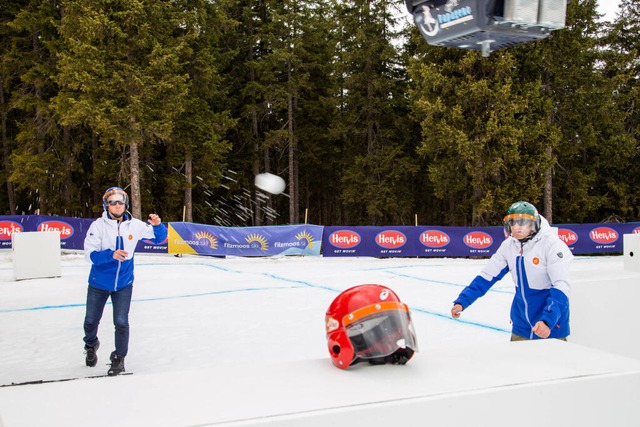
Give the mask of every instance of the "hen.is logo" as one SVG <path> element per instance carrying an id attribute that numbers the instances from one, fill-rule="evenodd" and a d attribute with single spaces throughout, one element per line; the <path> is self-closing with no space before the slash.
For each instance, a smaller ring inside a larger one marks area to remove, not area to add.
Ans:
<path id="1" fill-rule="evenodd" d="M 600 227 L 593 229 L 589 232 L 589 236 L 592 241 L 599 244 L 609 244 L 613 243 L 619 239 L 619 235 L 616 231 L 611 228 L 607 227 Z"/>
<path id="2" fill-rule="evenodd" d="M 0 221 L 0 240 L 11 240 L 11 238 L 14 233 L 18 233 L 23 232 L 23 226 L 17 222 L 11 221 Z"/>
<path id="3" fill-rule="evenodd" d="M 451 240 L 449 235 L 439 230 L 426 230 L 421 234 L 419 238 L 421 243 L 425 246 L 432 248 L 440 248 L 448 245 Z"/>
<path id="4" fill-rule="evenodd" d="M 491 246 L 493 241 L 492 237 L 488 234 L 484 232 L 478 231 L 473 231 L 464 236 L 463 239 L 464 244 L 471 248 L 476 249 L 485 249 Z"/>
<path id="5" fill-rule="evenodd" d="M 39 224 L 36 231 L 43 232 L 58 231 L 60 234 L 61 241 L 70 237 L 74 234 L 74 228 L 69 224 L 63 221 L 57 221 L 54 220 L 50 221 L 46 221 Z"/>
<path id="6" fill-rule="evenodd" d="M 405 245 L 407 241 L 406 235 L 401 232 L 394 230 L 386 230 L 376 235 L 375 240 L 376 244 L 381 247 L 387 249 L 394 249 L 399 248 Z"/>
<path id="7" fill-rule="evenodd" d="M 353 248 L 361 243 L 361 236 L 357 233 L 353 231 L 349 230 L 339 230 L 334 232 L 329 236 L 328 240 L 331 245 L 338 248 L 345 249 Z"/>
<path id="8" fill-rule="evenodd" d="M 558 236 L 564 243 L 568 245 L 568 246 L 573 245 L 578 241 L 578 234 L 573 231 L 574 230 L 566 229 L 558 229 Z"/>

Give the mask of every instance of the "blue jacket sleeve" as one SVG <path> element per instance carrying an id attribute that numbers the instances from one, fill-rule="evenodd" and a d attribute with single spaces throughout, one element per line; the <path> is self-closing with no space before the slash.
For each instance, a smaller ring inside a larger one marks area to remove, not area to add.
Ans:
<path id="1" fill-rule="evenodd" d="M 481 275 L 476 276 L 473 280 L 460 294 L 454 302 L 454 304 L 460 304 L 464 308 L 466 308 L 482 296 L 497 282 L 508 272 L 508 267 L 505 267 L 499 274 L 491 279 L 492 280 L 487 279 Z"/>
<path id="2" fill-rule="evenodd" d="M 117 262 L 113 257 L 114 250 L 109 249 L 101 251 L 94 251 L 90 253 L 90 258 L 92 263 L 96 265 L 104 264 L 110 262 Z"/>
<path id="3" fill-rule="evenodd" d="M 163 222 L 158 225 L 153 227 L 154 237 L 152 240 L 156 245 L 160 244 L 166 240 L 167 238 L 168 232 L 166 227 Z"/>
<path id="4" fill-rule="evenodd" d="M 544 309 L 540 320 L 544 321 L 552 329 L 558 322 L 562 314 L 568 309 L 569 303 L 568 299 L 564 292 L 554 288 L 551 288 L 549 296 L 547 300 L 547 304 Z"/>

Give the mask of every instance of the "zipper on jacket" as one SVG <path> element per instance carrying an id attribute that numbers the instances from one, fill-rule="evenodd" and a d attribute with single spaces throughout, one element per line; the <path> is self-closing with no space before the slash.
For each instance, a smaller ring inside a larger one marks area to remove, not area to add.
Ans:
<path id="1" fill-rule="evenodd" d="M 528 303 L 526 298 L 524 286 L 525 280 L 524 262 L 523 249 L 524 243 L 520 243 L 520 254 L 516 258 L 516 268 L 520 292 L 524 305 L 524 310 L 525 318 L 527 322 L 531 328 L 530 335 L 529 339 L 533 339 L 533 327 L 529 318 L 528 309 Z"/>
<path id="2" fill-rule="evenodd" d="M 116 250 L 123 249 L 124 249 L 124 245 L 122 236 L 120 234 L 120 227 L 121 223 L 119 222 L 118 221 L 117 227 L 117 231 L 118 233 L 116 239 Z M 114 291 L 118 291 L 118 284 L 119 274 L 122 263 L 122 261 L 118 261 L 118 265 L 116 273 L 114 287 Z"/>

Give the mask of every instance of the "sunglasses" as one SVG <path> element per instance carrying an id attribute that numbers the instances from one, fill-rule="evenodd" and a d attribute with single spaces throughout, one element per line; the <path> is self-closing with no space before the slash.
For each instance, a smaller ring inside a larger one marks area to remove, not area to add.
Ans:
<path id="1" fill-rule="evenodd" d="M 107 204 L 111 206 L 122 205 L 126 204 L 122 201 L 118 200 L 111 200 L 113 201 L 108 201 Z"/>

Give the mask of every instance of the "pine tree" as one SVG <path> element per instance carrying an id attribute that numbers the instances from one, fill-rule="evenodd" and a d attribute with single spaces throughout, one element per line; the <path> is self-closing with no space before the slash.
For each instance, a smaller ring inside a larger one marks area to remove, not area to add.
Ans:
<path id="1" fill-rule="evenodd" d="M 208 189 L 219 186 L 226 155 L 230 145 L 223 139 L 234 122 L 225 106 L 229 103 L 222 100 L 228 96 L 223 87 L 223 80 L 220 72 L 226 61 L 226 54 L 218 50 L 223 31 L 233 30 L 235 23 L 226 16 L 227 2 L 210 3 L 202 0 L 185 2 L 179 5 L 190 19 L 184 23 L 184 31 L 195 31 L 197 36 L 190 40 L 189 53 L 183 67 L 189 76 L 189 93 L 185 101 L 185 109 L 175 120 L 175 126 L 170 138 L 166 141 L 168 154 L 163 175 L 170 177 L 165 180 L 164 205 L 168 205 L 170 211 L 182 213 L 184 208 L 184 220 L 188 222 L 198 221 L 205 222 L 213 213 L 208 200 Z"/>
<path id="2" fill-rule="evenodd" d="M 476 51 L 455 51 L 445 48 L 429 47 L 422 60 L 413 62 L 408 71 L 416 82 L 410 93 L 414 102 L 414 113 L 421 121 L 423 141 L 418 150 L 428 163 L 428 172 L 436 196 L 449 208 L 442 219 L 446 224 L 465 225 L 491 225 L 499 222 L 506 206 L 515 199 L 537 199 L 542 194 L 543 172 L 550 164 L 544 141 L 555 136 L 543 118 L 532 118 L 527 114 L 533 109 L 539 109 L 543 103 L 535 84 L 514 84 L 514 73 L 517 63 L 511 50 L 493 52 L 489 58 L 483 58 Z"/>
<path id="3" fill-rule="evenodd" d="M 17 210 L 17 200 L 13 182 L 9 179 L 12 171 L 11 156 L 16 144 L 14 136 L 18 131 L 12 124 L 16 121 L 15 110 L 11 106 L 11 94 L 20 83 L 19 76 L 20 68 L 16 56 L 19 55 L 18 40 L 22 39 L 21 32 L 10 25 L 18 13 L 26 4 L 26 0 L 7 3 L 5 7 L 0 8 L 0 119 L 2 146 L 2 163 L 0 167 L 2 171 L 2 176 L 6 184 L 6 193 L 2 192 L 0 199 L 1 213 L 15 215 Z"/>
<path id="4" fill-rule="evenodd" d="M 300 84 L 299 93 L 295 103 L 297 148 L 296 152 L 297 158 L 295 174 L 298 178 L 298 204 L 305 209 L 305 216 L 308 222 L 323 224 L 338 223 L 341 211 L 339 198 L 341 162 L 338 147 L 328 131 L 336 115 L 333 99 L 336 93 L 336 65 L 335 61 L 336 43 L 336 11 L 328 1 L 312 2 L 307 5 L 302 30 L 297 45 L 299 58 L 305 77 L 304 84 Z"/>
<path id="5" fill-rule="evenodd" d="M 60 19 L 59 3 L 53 0 L 39 2 L 28 2 L 15 16 L 9 25 L 15 31 L 11 40 L 11 51 L 5 53 L 12 63 L 13 71 L 19 75 L 22 84 L 14 86 L 8 102 L 14 109 L 21 112 L 17 119 L 19 131 L 15 137 L 16 144 L 10 154 L 6 153 L 5 162 L 6 168 L 11 171 L 8 181 L 22 195 L 23 201 L 20 207 L 17 202 L 15 209 L 24 213 L 67 214 L 68 201 L 72 199 L 70 175 L 78 167 L 64 145 L 65 136 L 50 103 L 50 99 L 58 92 L 54 79 L 56 72 L 56 56 L 59 48 L 56 24 Z M 6 163 L 10 155 L 10 165 Z"/>
<path id="6" fill-rule="evenodd" d="M 605 75 L 613 85 L 609 92 L 613 95 L 613 101 L 606 116 L 611 122 L 609 137 L 618 143 L 608 144 L 606 155 L 608 160 L 607 175 L 611 175 L 611 169 L 615 171 L 612 176 L 605 176 L 607 193 L 610 197 L 609 209 L 600 214 L 605 218 L 610 214 L 617 215 L 624 220 L 637 221 L 640 216 L 640 196 L 637 190 L 640 186 L 640 123 L 640 86 L 637 81 L 640 74 L 640 63 L 637 56 L 640 51 L 640 0 L 622 0 L 617 18 L 607 31 L 604 41 L 606 45 L 605 52 Z"/>
<path id="7" fill-rule="evenodd" d="M 554 33 L 547 39 L 522 51 L 523 69 L 533 72 L 541 82 L 541 88 L 548 103 L 547 113 L 551 124 L 561 131 L 562 137 L 551 149 L 556 161 L 552 169 L 553 183 L 547 186 L 553 189 L 553 197 L 547 193 L 544 204 L 546 217 L 555 222 L 599 222 L 614 214 L 620 213 L 618 200 L 624 200 L 627 190 L 622 182 L 631 143 L 620 126 L 624 120 L 615 104 L 616 78 L 607 77 L 602 65 L 607 53 L 601 45 L 602 27 L 598 19 L 595 0 L 586 0 L 581 2 L 573 2 L 568 6 L 567 27 Z"/>
<path id="8" fill-rule="evenodd" d="M 169 138 L 176 118 L 185 108 L 185 99 L 188 92 L 188 76 L 181 65 L 190 41 L 196 35 L 191 31 L 184 31 L 183 24 L 189 18 L 171 1 L 141 2 L 137 0 L 125 0 L 115 3 L 111 2 L 80 0 L 66 0 L 62 3 L 64 13 L 60 30 L 66 49 L 60 53 L 58 81 L 62 89 L 54 101 L 63 125 L 86 125 L 95 133 L 103 144 L 113 142 L 118 149 L 126 151 L 128 162 L 124 163 L 125 157 L 121 158 L 125 178 L 120 178 L 130 189 L 133 217 L 141 217 L 141 177 L 139 151 L 141 146 Z M 114 163 L 111 167 L 116 178 L 117 167 Z"/>
<path id="9" fill-rule="evenodd" d="M 412 217 L 413 199 L 408 184 L 417 167 L 411 152 L 398 129 L 403 105 L 405 88 L 398 77 L 397 69 L 400 62 L 400 52 L 392 42 L 398 34 L 394 30 L 396 18 L 392 12 L 392 2 L 384 0 L 355 0 L 335 4 L 339 14 L 339 50 L 336 71 L 339 81 L 338 115 L 331 129 L 333 135 L 342 147 L 342 198 L 346 223 L 353 224 L 411 223 Z"/>

